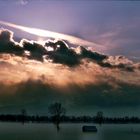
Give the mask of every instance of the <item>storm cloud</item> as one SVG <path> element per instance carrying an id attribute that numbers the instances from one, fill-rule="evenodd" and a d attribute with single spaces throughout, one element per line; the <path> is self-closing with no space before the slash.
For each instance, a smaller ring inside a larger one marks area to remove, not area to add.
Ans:
<path id="1" fill-rule="evenodd" d="M 22 57 L 27 57 L 28 59 L 37 60 L 42 62 L 47 61 L 53 61 L 54 63 L 58 63 L 63 64 L 69 66 L 73 66 L 81 64 L 82 60 L 87 59 L 103 67 L 114 68 L 122 69 L 130 71 L 134 71 L 134 69 L 138 67 L 134 65 L 140 65 L 138 64 L 139 63 L 135 64 L 130 60 L 126 58 L 123 56 L 118 56 L 112 57 L 114 56 L 108 56 L 104 54 L 102 54 L 98 52 L 94 52 L 85 48 L 86 47 L 81 46 L 77 46 L 76 48 L 72 46 L 68 46 L 68 45 L 65 41 L 61 40 L 48 40 L 44 41 L 44 44 L 40 44 L 39 42 L 35 41 L 30 41 L 26 39 L 22 39 L 19 43 L 14 41 L 13 36 L 13 32 L 8 30 L 3 29 L 0 33 L 0 52 L 2 53 L 6 53 L 18 55 Z"/>
<path id="2" fill-rule="evenodd" d="M 68 43 L 62 40 L 45 40 L 43 45 L 36 41 L 30 41 L 22 38 L 20 42 L 15 42 L 13 38 L 14 33 L 6 29 L 2 29 L 0 33 L 0 86 L 1 90 L 0 93 L 0 97 L 1 105 L 6 105 L 10 103 L 16 103 L 20 104 L 25 103 L 35 103 L 41 100 L 48 103 L 53 100 L 61 100 L 66 101 L 73 105 L 77 105 L 82 106 L 87 105 L 108 106 L 112 105 L 116 106 L 123 105 L 140 105 L 138 100 L 140 96 L 139 94 L 140 88 L 140 63 L 135 63 L 123 56 L 110 56 L 89 50 L 82 46 L 73 47 L 68 45 Z"/>

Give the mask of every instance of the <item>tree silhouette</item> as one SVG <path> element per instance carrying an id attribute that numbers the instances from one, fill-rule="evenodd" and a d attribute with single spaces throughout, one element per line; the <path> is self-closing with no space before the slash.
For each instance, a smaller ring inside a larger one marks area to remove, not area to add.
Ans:
<path id="1" fill-rule="evenodd" d="M 24 109 L 22 109 L 21 111 L 22 121 L 23 125 L 24 124 L 26 115 L 27 115 L 27 111 Z"/>
<path id="2" fill-rule="evenodd" d="M 56 123 L 57 131 L 59 131 L 60 127 L 59 126 L 61 118 L 66 112 L 65 108 L 63 107 L 62 107 L 61 103 L 56 102 L 56 103 L 51 104 L 48 109 L 50 114 L 52 115 L 52 118 L 55 125 Z"/>
<path id="3" fill-rule="evenodd" d="M 98 113 L 97 111 L 96 119 L 97 117 L 97 122 L 101 125 L 103 122 L 103 113 L 104 112 L 100 111 Z"/>

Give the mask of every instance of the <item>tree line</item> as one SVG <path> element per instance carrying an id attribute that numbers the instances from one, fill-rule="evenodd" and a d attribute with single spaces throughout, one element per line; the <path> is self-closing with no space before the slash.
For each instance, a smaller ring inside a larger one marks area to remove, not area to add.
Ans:
<path id="1" fill-rule="evenodd" d="M 97 123 L 102 124 L 111 123 L 109 124 L 113 123 L 117 124 L 134 123 L 140 123 L 140 118 L 138 117 L 133 116 L 131 117 L 125 116 L 127 117 L 107 117 L 99 118 L 96 116 L 68 116 L 64 115 L 60 117 L 59 120 L 62 123 Z M 26 123 L 24 122 L 33 123 L 47 123 L 57 121 L 56 119 L 59 119 L 55 117 L 57 116 L 44 116 L 34 115 L 30 115 L 24 116 L 20 114 L 14 115 L 16 114 L 0 114 L 0 121 L 3 122 L 21 122 Z"/>
<path id="2" fill-rule="evenodd" d="M 22 122 L 24 125 L 25 121 L 27 123 L 53 123 L 57 126 L 56 127 L 58 131 L 60 129 L 59 124 L 62 123 L 97 123 L 101 125 L 102 124 L 119 124 L 136 123 L 140 123 L 140 118 L 136 117 L 127 117 L 129 116 L 121 117 L 105 117 L 103 113 L 104 112 L 98 111 L 97 114 L 94 116 L 85 116 L 87 115 L 81 116 L 67 116 L 66 114 L 66 110 L 62 105 L 62 104 L 57 102 L 52 104 L 48 107 L 49 114 L 48 116 L 30 115 L 28 115 L 26 110 L 24 109 L 23 108 L 20 112 L 20 114 L 1 114 L 0 117 L 0 121 L 3 122 Z"/>

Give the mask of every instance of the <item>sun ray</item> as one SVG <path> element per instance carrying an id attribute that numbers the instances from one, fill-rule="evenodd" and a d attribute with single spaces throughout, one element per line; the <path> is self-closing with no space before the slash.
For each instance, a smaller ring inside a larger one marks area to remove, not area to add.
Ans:
<path id="1" fill-rule="evenodd" d="M 35 35 L 42 37 L 51 37 L 57 39 L 62 39 L 68 41 L 73 44 L 77 45 L 81 45 L 91 47 L 97 48 L 102 47 L 103 49 L 103 46 L 99 44 L 85 40 L 77 37 L 65 34 L 54 32 L 46 30 L 39 29 L 35 28 L 26 27 L 24 26 L 18 25 L 11 23 L 3 21 L 0 21 L 0 24 L 15 28 L 29 33 Z"/>

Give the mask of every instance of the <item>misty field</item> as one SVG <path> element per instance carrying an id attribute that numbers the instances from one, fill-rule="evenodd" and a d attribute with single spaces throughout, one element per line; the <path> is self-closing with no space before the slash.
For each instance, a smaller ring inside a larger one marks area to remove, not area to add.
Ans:
<path id="1" fill-rule="evenodd" d="M 39 124 L 25 123 L 24 125 L 20 123 L 0 123 L 0 139 L 5 140 L 50 140 L 95 140 L 133 140 L 139 140 L 140 138 L 140 126 L 138 125 L 133 124 L 113 125 L 103 125 L 101 126 L 97 125 L 98 132 L 96 133 L 86 133 L 82 132 L 82 126 L 86 124 L 61 124 L 60 126 L 60 130 L 61 131 L 57 132 L 56 127 L 52 124 Z"/>

